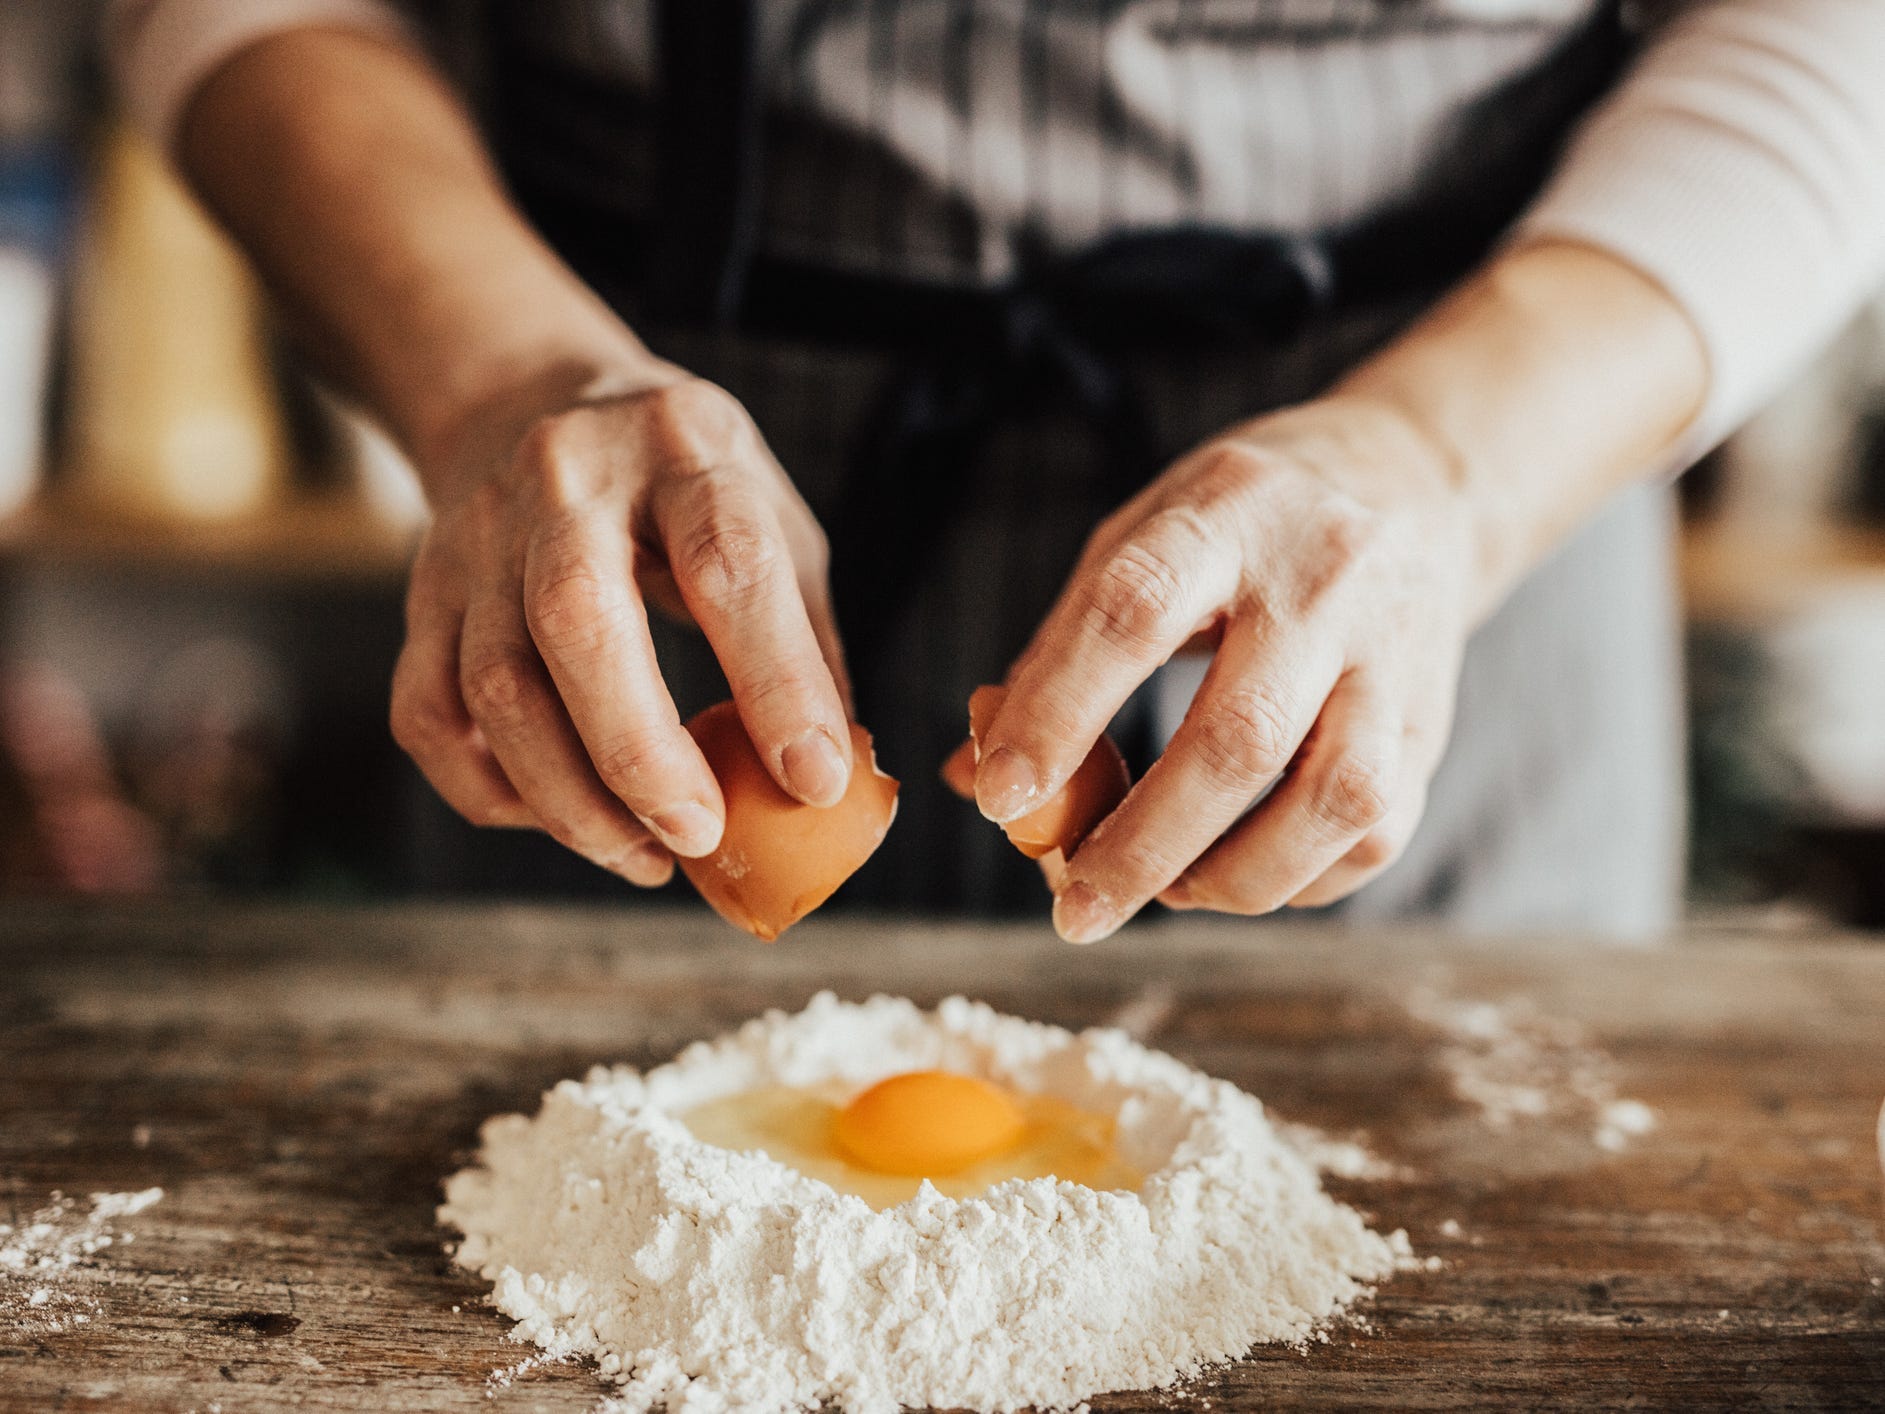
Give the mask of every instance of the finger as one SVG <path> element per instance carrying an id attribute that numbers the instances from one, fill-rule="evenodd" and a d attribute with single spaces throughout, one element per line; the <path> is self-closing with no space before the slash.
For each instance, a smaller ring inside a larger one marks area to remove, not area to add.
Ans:
<path id="1" fill-rule="evenodd" d="M 1347 897 L 1386 871 L 1403 854 L 1423 814 L 1426 802 L 1426 789 L 1403 790 L 1381 823 L 1361 838 L 1344 856 L 1304 889 L 1287 901 L 1292 908 L 1322 907 Z"/>
<path id="2" fill-rule="evenodd" d="M 964 740 L 945 760 L 939 774 L 945 785 L 964 800 L 973 800 L 976 747 L 973 740 Z"/>
<path id="3" fill-rule="evenodd" d="M 685 731 L 660 673 L 644 607 L 635 589 L 626 530 L 591 514 L 570 514 L 541 522 L 526 549 L 519 626 L 527 626 L 524 645 L 533 660 L 539 654 L 561 703 L 551 715 L 568 724 L 582 757 L 581 771 L 560 763 L 552 773 L 538 777 L 547 785 L 563 778 L 563 772 L 598 782 L 674 852 L 692 857 L 712 852 L 723 831 L 724 806 L 719 787 L 692 737 Z"/>
<path id="4" fill-rule="evenodd" d="M 1116 811 L 1087 837 L 1070 861 L 1055 904 L 1055 925 L 1066 940 L 1085 943 L 1106 936 L 1166 887 L 1214 843 L 1285 770 L 1302 745 L 1340 673 L 1341 662 L 1328 637 L 1302 625 L 1289 630 L 1246 617 L 1233 622 L 1193 702 L 1167 748 Z"/>
<path id="5" fill-rule="evenodd" d="M 681 596 L 715 652 L 755 748 L 779 786 L 805 803 L 827 807 L 843 797 L 852 767 L 850 731 L 842 697 L 802 591 L 794 559 L 774 510 L 741 477 L 711 469 L 663 483 L 652 506 L 655 522 Z"/>
<path id="6" fill-rule="evenodd" d="M 831 674 L 846 722 L 856 718 L 853 688 L 826 576 L 821 567 L 817 574 L 801 574 L 800 588 L 821 653 Z"/>
<path id="7" fill-rule="evenodd" d="M 1235 592 L 1239 569 L 1233 549 L 1188 508 L 1167 508 L 1150 516 L 1130 535 L 1077 571 L 1012 675 L 1007 697 L 984 737 L 976 784 L 977 803 L 990 819 L 1005 823 L 1050 798 L 1063 786 L 1132 692 Z"/>
<path id="8" fill-rule="evenodd" d="M 392 736 L 448 805 L 471 824 L 489 827 L 533 828 L 538 822 L 503 773 L 463 703 L 459 685 L 458 664 L 461 615 L 419 602 L 416 593 L 408 602 L 408 632 L 393 673 L 389 720 Z"/>
<path id="9" fill-rule="evenodd" d="M 1454 703 L 1445 686 L 1457 677 L 1457 665 L 1431 676 L 1437 685 L 1415 702 L 1401 736 L 1402 758 L 1399 790 L 1386 818 L 1331 868 L 1288 903 L 1293 907 L 1318 907 L 1332 903 L 1360 889 L 1398 861 L 1411 842 L 1426 807 L 1431 781 L 1445 748 Z"/>
<path id="10" fill-rule="evenodd" d="M 519 592 L 514 584 L 490 587 L 475 597 L 466 615 L 459 656 L 463 698 L 503 771 L 544 829 L 561 843 L 603 867 L 639 883 L 662 882 L 672 863 L 644 826 L 599 779 L 533 645 L 523 619 Z"/>
<path id="11" fill-rule="evenodd" d="M 1402 764 L 1400 715 L 1394 701 L 1362 673 L 1350 672 L 1334 687 L 1295 768 L 1277 790 L 1186 870 L 1173 896 L 1196 907 L 1248 915 L 1266 913 L 1290 902 L 1356 849 L 1370 870 L 1387 862 L 1367 840 L 1388 821 Z"/>

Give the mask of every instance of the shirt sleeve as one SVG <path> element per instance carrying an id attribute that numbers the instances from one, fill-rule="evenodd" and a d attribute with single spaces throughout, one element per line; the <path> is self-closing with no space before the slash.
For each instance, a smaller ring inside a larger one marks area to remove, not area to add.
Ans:
<path id="1" fill-rule="evenodd" d="M 169 152 L 190 97 L 211 72 L 248 46 L 280 31 L 309 26 L 350 28 L 399 42 L 414 42 L 414 36 L 396 9 L 384 0 L 108 0 L 104 12 L 104 43 L 107 65 L 131 120 Z"/>
<path id="2" fill-rule="evenodd" d="M 1658 282 L 1683 306 L 1702 336 L 1711 364 L 1707 401 L 1683 448 L 1685 463 L 1704 452 L 1760 407 L 1854 312 L 1885 275 L 1885 4 L 1878 0 L 1713 0 L 1685 10 L 1652 40 L 1631 73 L 1576 134 L 1559 171 L 1519 227 L 1521 233 L 1572 238 L 1608 250 Z"/>

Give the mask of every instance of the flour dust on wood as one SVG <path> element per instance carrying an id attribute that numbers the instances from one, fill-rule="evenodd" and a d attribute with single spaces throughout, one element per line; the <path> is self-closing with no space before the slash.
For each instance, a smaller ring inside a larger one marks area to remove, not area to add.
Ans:
<path id="1" fill-rule="evenodd" d="M 136 1192 L 91 1194 L 87 1203 L 55 1190 L 44 1206 L 13 1221 L 0 1221 L 0 1330 L 29 1335 L 53 1334 L 90 1323 L 101 1308 L 87 1288 L 96 1280 L 107 1250 L 116 1244 L 133 1242 L 135 1234 L 120 1227 L 120 1220 L 140 1213 L 163 1197 L 161 1187 Z"/>

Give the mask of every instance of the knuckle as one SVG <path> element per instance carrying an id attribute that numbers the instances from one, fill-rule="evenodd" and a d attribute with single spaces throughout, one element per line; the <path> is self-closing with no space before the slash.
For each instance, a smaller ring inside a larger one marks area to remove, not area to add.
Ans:
<path id="1" fill-rule="evenodd" d="M 525 617 L 533 638 L 546 652 L 562 656 L 593 651 L 610 637 L 620 617 L 616 597 L 596 574 L 580 569 L 563 572 L 526 594 Z"/>
<path id="2" fill-rule="evenodd" d="M 775 540 L 758 526 L 748 521 L 722 520 L 699 533 L 687 547 L 680 569 L 695 591 L 714 603 L 747 603 L 767 588 L 782 564 L 782 553 Z"/>
<path id="3" fill-rule="evenodd" d="M 1276 900 L 1234 887 L 1228 892 L 1212 893 L 1209 905 L 1213 911 L 1243 917 L 1259 917 L 1275 911 L 1280 905 Z"/>
<path id="4" fill-rule="evenodd" d="M 652 418 L 666 420 L 677 426 L 690 428 L 707 427 L 726 421 L 744 421 L 744 409 L 735 397 L 717 384 L 701 377 L 685 377 L 673 383 L 652 389 L 642 395 L 646 414 Z"/>
<path id="5" fill-rule="evenodd" d="M 666 771 L 669 743 L 661 733 L 648 730 L 638 730 L 620 734 L 591 750 L 591 759 L 600 778 L 617 797 L 631 804 L 652 799 L 651 787 Z"/>
<path id="6" fill-rule="evenodd" d="M 1376 533 L 1373 516 L 1359 506 L 1344 500 L 1326 508 L 1318 535 L 1319 547 L 1324 563 L 1340 568 L 1348 568 L 1363 559 L 1371 547 Z"/>
<path id="7" fill-rule="evenodd" d="M 1099 636 L 1132 657 L 1161 651 L 1188 626 L 1179 622 L 1184 612 L 1184 577 L 1167 556 L 1144 543 L 1130 542 L 1114 551 L 1100 566 L 1088 590 L 1087 618 Z"/>
<path id="8" fill-rule="evenodd" d="M 527 802 L 534 826 L 564 848 L 594 862 L 599 862 L 607 850 L 607 842 L 593 820 L 581 809 L 572 810 L 572 801 L 545 799 Z"/>
<path id="9" fill-rule="evenodd" d="M 391 734 L 396 744 L 410 756 L 416 757 L 429 751 L 443 735 L 443 714 L 417 690 L 406 688 L 396 682 L 390 700 L 388 717 Z"/>
<path id="10" fill-rule="evenodd" d="M 1314 531 L 1306 562 L 1307 572 L 1304 585 L 1304 601 L 1312 604 L 1327 598 L 1339 587 L 1349 581 L 1355 570 L 1371 556 L 1378 534 L 1374 517 L 1362 507 L 1343 500 L 1324 507 Z"/>
<path id="11" fill-rule="evenodd" d="M 502 651 L 478 657 L 467 663 L 463 675 L 463 687 L 466 704 L 474 717 L 481 721 L 507 721 L 515 718 L 522 710 L 534 686 L 532 666 L 520 652 Z"/>
<path id="12" fill-rule="evenodd" d="M 1101 890 L 1116 897 L 1142 898 L 1154 895 L 1181 872 L 1182 862 L 1152 839 L 1137 831 L 1129 833 L 1107 829 L 1103 824 L 1083 842 L 1077 854 L 1083 876 L 1101 879 Z"/>
<path id="13" fill-rule="evenodd" d="M 1206 871 L 1201 869 L 1187 882 L 1193 899 L 1212 911 L 1243 916 L 1257 916 L 1274 911 L 1282 902 L 1258 891 L 1252 879 L 1241 871 L 1220 867 Z"/>
<path id="14" fill-rule="evenodd" d="M 760 663 L 741 677 L 739 696 L 760 721 L 775 721 L 781 718 L 818 720 L 817 707 L 819 692 L 806 665 L 795 662 Z"/>
<path id="15" fill-rule="evenodd" d="M 1403 798 L 1389 817 L 1377 825 L 1350 852 L 1353 862 L 1363 870 L 1378 871 L 1398 861 L 1414 841 L 1424 809 L 1424 800 L 1411 800 Z"/>
<path id="16" fill-rule="evenodd" d="M 1387 831 L 1376 829 L 1366 835 L 1349 850 L 1345 861 L 1361 871 L 1373 871 L 1384 867 L 1398 858 L 1404 845 Z"/>
<path id="17" fill-rule="evenodd" d="M 466 820 L 474 826 L 487 829 L 509 826 L 516 822 L 516 812 L 494 797 L 483 797 L 468 804 L 461 812 Z"/>
<path id="18" fill-rule="evenodd" d="M 1276 467 L 1271 458 L 1252 447 L 1238 442 L 1222 442 L 1210 448 L 1199 465 L 1193 483 L 1193 498 L 1199 505 L 1208 506 L 1240 501 L 1254 485 L 1266 477 Z"/>
<path id="19" fill-rule="evenodd" d="M 1391 775 L 1385 763 L 1373 757 L 1354 753 L 1344 753 L 1322 777 L 1313 797 L 1315 811 L 1327 822 L 1343 833 L 1370 831 L 1384 819 L 1391 805 Z"/>
<path id="20" fill-rule="evenodd" d="M 1197 746 L 1212 774 L 1236 787 L 1255 788 L 1284 770 L 1293 751 L 1294 737 L 1287 708 L 1267 693 L 1248 693 L 1227 698 L 1201 719 Z"/>
<path id="21" fill-rule="evenodd" d="M 541 417 L 527 428 L 517 447 L 516 460 L 528 486 L 550 504 L 564 506 L 578 504 L 592 497 L 600 488 L 600 471 L 585 409 Z"/>
<path id="22" fill-rule="evenodd" d="M 593 858 L 594 851 L 586 836 L 560 814 L 552 814 L 542 819 L 542 828 L 547 835 L 565 848 L 586 858 Z"/>
<path id="23" fill-rule="evenodd" d="M 439 522 L 435 520 L 426 530 L 414 557 L 403 601 L 403 618 L 409 633 L 428 616 L 429 611 L 450 602 L 453 597 L 450 587 L 455 571 L 450 554 L 444 546 Z"/>
<path id="24" fill-rule="evenodd" d="M 471 546 L 487 542 L 509 518 L 512 496 L 510 490 L 497 479 L 485 479 L 473 488 L 464 504 L 467 519 L 471 528 Z"/>
<path id="25" fill-rule="evenodd" d="M 738 400 L 717 385 L 703 379 L 689 378 L 638 394 L 632 403 L 648 446 L 668 473 L 681 475 L 708 470 L 725 462 L 730 451 L 743 447 L 751 431 L 748 416 Z"/>

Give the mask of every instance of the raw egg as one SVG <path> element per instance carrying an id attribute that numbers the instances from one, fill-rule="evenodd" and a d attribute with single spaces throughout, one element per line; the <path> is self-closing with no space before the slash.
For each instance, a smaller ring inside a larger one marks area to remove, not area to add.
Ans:
<path id="1" fill-rule="evenodd" d="M 845 795 L 832 807 L 811 807 L 792 798 L 775 782 L 755 750 L 733 702 L 708 707 L 686 724 L 721 786 L 727 822 L 720 845 L 707 857 L 678 859 L 680 867 L 708 903 L 728 921 L 768 942 L 820 905 L 869 858 L 883 839 L 895 815 L 898 781 L 876 769 L 871 736 L 856 724 L 851 725 L 854 765 Z"/>
<path id="2" fill-rule="evenodd" d="M 1009 1179 L 1057 1178 L 1099 1190 L 1137 1190 L 1144 1176 L 1116 1155 L 1113 1120 L 1051 1096 L 1020 1093 L 962 1073 L 927 1070 L 894 1075 L 853 1094 L 838 1084 L 808 1087 L 769 1086 L 725 1096 L 680 1115 L 690 1132 L 702 1142 L 737 1151 L 761 1150 L 773 1159 L 881 1210 L 908 1200 L 925 1180 L 949 1197 L 969 1198 Z"/>
<path id="3" fill-rule="evenodd" d="M 1028 858 L 1039 859 L 1055 850 L 1069 857 L 1089 832 L 1121 803 L 1130 788 L 1130 777 L 1122 756 L 1109 736 L 1103 734 L 1060 792 L 1031 812 L 1002 826 L 1010 841 Z M 969 701 L 972 751 L 994 719 L 1007 694 L 1006 687 L 986 685 L 976 689 Z M 959 751 L 945 766 L 945 778 L 960 777 L 964 767 Z M 968 795 L 973 793 L 973 774 L 970 770 Z"/>
<path id="4" fill-rule="evenodd" d="M 918 1176 L 949 1176 L 1013 1147 L 1026 1130 L 1022 1109 L 1006 1091 L 975 1077 L 943 1071 L 918 1071 L 889 1077 L 854 1097 L 835 1117 L 831 1136 L 838 1151 L 854 1162 L 879 1173 Z"/>

